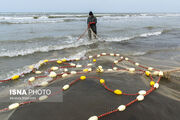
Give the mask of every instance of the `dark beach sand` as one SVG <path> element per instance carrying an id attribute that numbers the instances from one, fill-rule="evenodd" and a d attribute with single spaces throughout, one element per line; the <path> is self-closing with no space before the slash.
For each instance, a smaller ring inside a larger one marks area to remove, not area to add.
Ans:
<path id="1" fill-rule="evenodd" d="M 17 109 L 9 119 L 10 120 L 87 120 L 90 116 L 97 115 L 104 113 L 117 108 L 119 105 L 128 103 L 136 97 L 118 96 L 113 94 L 106 91 L 102 86 L 98 84 L 98 81 L 91 79 L 87 79 L 87 80 L 76 84 L 69 89 L 68 91 L 64 92 L 64 98 L 63 102 L 59 103 L 34 103 L 23 106 Z M 179 112 L 180 110 L 180 102 L 174 100 L 167 97 L 161 95 L 157 93 L 158 90 L 145 97 L 145 101 L 135 103 L 129 107 L 123 112 L 118 112 L 102 118 L 99 120 L 122 120 L 120 119 L 127 120 L 179 120 L 180 116 Z M 147 88 L 142 81 L 137 79 L 137 76 L 133 77 L 124 78 L 123 74 L 118 76 L 117 73 L 115 78 L 113 78 L 113 75 L 108 77 L 108 73 L 107 75 L 102 76 L 107 79 L 112 78 L 109 80 L 107 80 L 109 86 L 116 89 L 118 85 L 121 89 L 124 85 L 124 89 L 126 89 L 125 85 L 132 80 L 131 88 L 129 85 L 127 91 L 133 91 L 141 86 L 141 88 Z M 67 83 L 73 79 L 71 78 L 60 82 L 55 83 L 55 85 Z M 123 77 L 119 80 L 116 79 L 121 77 L 119 76 Z M 122 84 L 123 81 L 125 84 Z"/>

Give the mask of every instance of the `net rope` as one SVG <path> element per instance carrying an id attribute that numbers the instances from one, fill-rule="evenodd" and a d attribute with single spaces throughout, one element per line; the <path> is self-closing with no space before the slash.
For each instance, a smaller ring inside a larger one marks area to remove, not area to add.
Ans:
<path id="1" fill-rule="evenodd" d="M 70 88 L 74 86 L 74 84 L 85 81 L 89 79 L 93 79 L 97 80 L 106 91 L 111 93 L 118 97 L 123 96 L 135 96 L 136 98 L 125 104 L 124 104 L 117 106 L 117 109 L 111 110 L 109 112 L 103 113 L 100 115 L 96 115 L 89 118 L 88 120 L 97 120 L 101 118 L 105 117 L 116 112 L 120 112 L 123 111 L 131 105 L 136 102 L 139 102 L 144 100 L 145 96 L 149 95 L 149 94 L 158 89 L 160 85 L 159 83 L 162 78 L 169 78 L 170 80 L 170 74 L 176 72 L 180 73 L 180 68 L 169 70 L 164 71 L 157 68 L 155 68 L 148 66 L 142 65 L 139 63 L 129 59 L 130 58 L 114 53 L 101 53 L 91 56 L 87 56 L 80 58 L 72 59 L 50 60 L 44 60 L 37 63 L 39 66 L 38 68 L 33 65 L 31 65 L 28 67 L 30 71 L 27 73 L 22 73 L 18 75 L 12 76 L 11 78 L 3 80 L 0 80 L 0 82 L 4 82 L 19 81 L 28 74 L 33 74 L 37 75 L 34 77 L 30 77 L 27 82 L 28 86 L 39 87 L 44 87 L 48 86 L 55 81 L 62 79 L 75 78 L 77 78 L 69 83 L 65 84 L 62 88 L 57 90 L 58 91 L 52 94 L 53 95 L 46 96 L 46 99 L 54 95 L 59 94 L 59 92 L 66 92 L 67 90 L 71 90 Z M 111 87 L 109 87 L 108 81 L 107 83 L 105 79 L 98 77 L 99 74 L 103 74 L 110 73 L 112 72 L 133 74 L 133 75 L 137 74 L 148 78 L 149 86 L 150 87 L 146 90 L 141 90 L 134 93 L 131 93 L 125 92 L 119 89 L 114 89 Z M 13 103 L 6 107 L 0 109 L 0 112 L 4 112 L 16 109 L 21 106 L 25 106 L 27 104 L 31 104 L 35 102 L 42 101 L 40 100 L 42 99 L 38 98 L 36 100 L 30 101 L 25 101 L 21 103 Z M 99 64 L 98 65 L 98 60 L 102 57 L 107 57 L 107 56 L 115 59 L 112 63 L 111 67 L 107 68 L 105 68 Z M 36 81 L 41 78 L 45 78 L 49 77 L 53 79 L 44 82 L 44 81 L 39 84 L 32 84 Z M 53 62 L 53 66 L 44 71 L 40 71 L 39 69 L 43 66 L 47 66 Z M 79 61 L 86 61 L 90 62 L 86 65 L 81 65 L 77 63 Z M 88 30 L 88 28 L 78 39 L 78 40 L 85 36 L 85 35 Z M 97 74 L 96 76 L 89 75 L 90 73 Z M 95 34 L 94 34 L 91 28 L 90 29 L 94 35 L 98 38 L 100 38 Z M 48 73 L 48 75 L 42 75 L 46 73 Z"/>

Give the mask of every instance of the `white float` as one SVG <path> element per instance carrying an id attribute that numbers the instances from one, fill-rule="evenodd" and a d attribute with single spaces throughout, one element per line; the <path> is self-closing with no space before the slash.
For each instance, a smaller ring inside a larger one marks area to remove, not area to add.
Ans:
<path id="1" fill-rule="evenodd" d="M 89 56 L 89 59 L 93 58 L 93 56 Z"/>
<path id="2" fill-rule="evenodd" d="M 39 101 L 42 101 L 47 99 L 49 97 L 46 95 L 41 96 L 39 97 Z"/>
<path id="3" fill-rule="evenodd" d="M 32 78 L 28 78 L 30 79 L 27 81 L 32 82 L 35 80 L 35 77 L 30 77 Z"/>
<path id="4" fill-rule="evenodd" d="M 120 56 L 120 54 L 116 54 L 116 56 Z"/>
<path id="5" fill-rule="evenodd" d="M 138 101 L 143 101 L 144 100 L 144 96 L 142 95 L 138 95 L 137 98 Z"/>
<path id="6" fill-rule="evenodd" d="M 88 119 L 89 120 L 98 120 L 98 117 L 97 116 L 93 116 Z"/>
<path id="7" fill-rule="evenodd" d="M 100 69 L 104 68 L 102 66 L 98 66 L 99 70 Z"/>
<path id="8" fill-rule="evenodd" d="M 130 60 L 128 59 L 130 58 L 125 58 L 126 61 Z"/>
<path id="9" fill-rule="evenodd" d="M 43 72 L 39 71 L 36 71 L 35 74 L 41 74 Z"/>
<path id="10" fill-rule="evenodd" d="M 66 68 L 65 67 L 64 72 L 68 72 L 68 69 Z"/>
<path id="11" fill-rule="evenodd" d="M 71 71 L 71 75 L 72 73 L 73 75 L 78 73 L 75 71 Z"/>
<path id="12" fill-rule="evenodd" d="M 107 53 L 102 53 L 102 55 L 107 55 Z"/>
<path id="13" fill-rule="evenodd" d="M 139 63 L 135 63 L 136 66 L 139 66 Z"/>
<path id="14" fill-rule="evenodd" d="M 81 59 L 79 58 L 74 59 L 77 61 L 78 61 Z"/>
<path id="15" fill-rule="evenodd" d="M 159 75 L 159 71 L 154 71 L 153 74 L 154 75 L 156 76 Z"/>
<path id="16" fill-rule="evenodd" d="M 44 87 L 48 85 L 48 83 L 49 82 L 45 81 L 41 83 L 40 86 Z"/>
<path id="17" fill-rule="evenodd" d="M 144 90 L 140 90 L 138 93 L 141 95 L 145 95 L 146 93 L 146 91 Z"/>
<path id="18" fill-rule="evenodd" d="M 81 65 L 76 65 L 76 68 L 81 68 L 83 66 Z"/>
<path id="19" fill-rule="evenodd" d="M 113 69 L 109 69 L 106 71 L 113 71 Z"/>
<path id="20" fill-rule="evenodd" d="M 163 72 L 161 70 L 159 73 L 159 76 L 163 76 Z"/>
<path id="21" fill-rule="evenodd" d="M 124 111 L 126 108 L 126 106 L 124 105 L 120 105 L 118 108 L 119 111 Z"/>
<path id="22" fill-rule="evenodd" d="M 115 60 L 114 63 L 117 64 L 118 62 L 118 60 Z"/>
<path id="23" fill-rule="evenodd" d="M 153 67 L 148 67 L 148 70 L 151 71 L 153 70 Z"/>
<path id="24" fill-rule="evenodd" d="M 60 69 L 57 67 L 50 67 L 52 68 L 50 69 L 54 71 Z"/>
<path id="25" fill-rule="evenodd" d="M 135 72 L 135 68 L 129 68 L 130 73 L 131 72 Z"/>
<path id="26" fill-rule="evenodd" d="M 9 105 L 8 109 L 11 110 L 18 108 L 20 105 L 19 103 L 14 103 L 10 105 Z"/>
<path id="27" fill-rule="evenodd" d="M 113 67 L 113 70 L 117 70 L 118 68 L 117 67 Z"/>
<path id="28" fill-rule="evenodd" d="M 64 85 L 62 89 L 65 90 L 69 89 L 70 85 L 66 84 L 68 85 Z"/>
<path id="29" fill-rule="evenodd" d="M 98 57 L 100 57 L 99 53 L 97 56 Z"/>
<path id="30" fill-rule="evenodd" d="M 90 63 L 88 64 L 86 65 L 88 66 L 92 66 L 94 64 Z"/>
<path id="31" fill-rule="evenodd" d="M 72 63 L 70 63 L 70 66 L 76 66 L 76 64 Z"/>
<path id="32" fill-rule="evenodd" d="M 53 78 L 57 76 L 57 74 L 55 72 L 51 71 L 49 75 L 49 77 L 52 77 Z"/>
<path id="33" fill-rule="evenodd" d="M 62 76 L 62 78 L 64 78 L 68 76 L 68 74 L 64 73 Z"/>
<path id="34" fill-rule="evenodd" d="M 159 84 L 157 83 L 155 83 L 154 86 L 154 88 L 158 89 L 159 88 Z"/>
<path id="35" fill-rule="evenodd" d="M 110 53 L 110 56 L 114 56 L 114 53 Z"/>

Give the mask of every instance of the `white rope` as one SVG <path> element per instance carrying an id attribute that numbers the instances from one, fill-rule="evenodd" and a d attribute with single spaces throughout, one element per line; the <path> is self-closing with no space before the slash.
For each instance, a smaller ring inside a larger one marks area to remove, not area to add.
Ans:
<path id="1" fill-rule="evenodd" d="M 93 33 L 91 34 L 91 39 L 93 35 L 94 35 L 96 38 L 100 39 L 100 37 L 97 36 L 93 31 L 91 28 L 88 29 L 91 31 L 91 33 Z M 92 34 L 94 34 L 92 35 Z"/>

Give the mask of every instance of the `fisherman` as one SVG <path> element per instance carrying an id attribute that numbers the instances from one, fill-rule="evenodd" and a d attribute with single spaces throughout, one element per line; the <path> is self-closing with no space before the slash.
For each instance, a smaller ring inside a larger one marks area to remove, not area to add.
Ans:
<path id="1" fill-rule="evenodd" d="M 88 28 L 88 33 L 89 39 L 93 39 L 92 38 L 93 35 L 95 39 L 96 38 L 97 32 L 96 26 L 97 20 L 95 16 L 94 16 L 92 11 L 90 11 L 89 14 L 89 16 L 87 20 Z"/>

